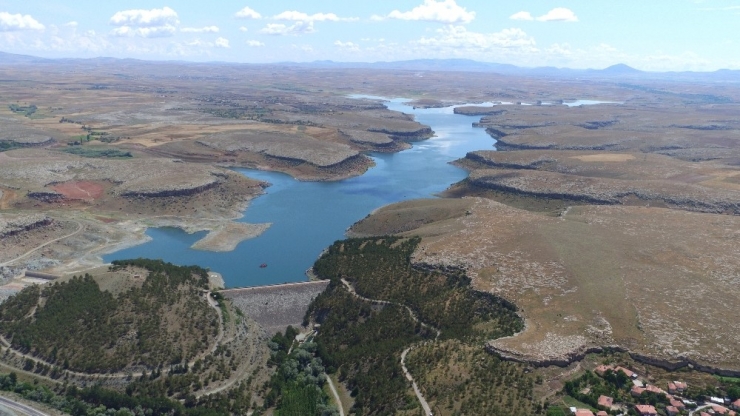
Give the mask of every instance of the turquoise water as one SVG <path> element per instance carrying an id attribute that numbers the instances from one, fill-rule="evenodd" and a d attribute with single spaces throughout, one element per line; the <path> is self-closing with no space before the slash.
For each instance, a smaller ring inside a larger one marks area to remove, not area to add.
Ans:
<path id="1" fill-rule="evenodd" d="M 448 163 L 463 156 L 469 151 L 493 148 L 495 141 L 481 129 L 471 126 L 481 118 L 453 114 L 452 107 L 437 109 L 414 109 L 403 104 L 404 99 L 394 99 L 386 103 L 389 109 L 415 115 L 416 121 L 432 127 L 437 137 L 415 143 L 411 149 L 393 154 L 370 154 L 377 165 L 361 176 L 337 182 L 300 182 L 285 174 L 245 169 L 237 170 L 247 176 L 272 183 L 265 194 L 253 200 L 240 221 L 255 223 L 272 223 L 271 227 L 259 237 L 241 242 L 233 252 L 219 253 L 194 250 L 188 248 L 205 234 L 199 233 L 190 235 L 178 229 L 169 228 L 149 229 L 150 242 L 105 256 L 104 261 L 141 257 L 158 258 L 181 265 L 197 264 L 222 274 L 228 287 L 252 286 L 306 280 L 305 272 L 313 263 L 323 249 L 344 236 L 345 229 L 378 207 L 403 200 L 431 197 L 468 176 L 465 171 Z M 259 268 L 261 263 L 266 263 L 269 267 Z"/>

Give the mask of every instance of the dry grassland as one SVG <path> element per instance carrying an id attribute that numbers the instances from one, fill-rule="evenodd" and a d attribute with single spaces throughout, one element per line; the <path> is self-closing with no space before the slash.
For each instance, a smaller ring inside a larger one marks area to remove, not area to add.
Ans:
<path id="1" fill-rule="evenodd" d="M 421 235 L 423 240 L 413 259 L 414 263 L 462 267 L 473 277 L 477 288 L 502 295 L 519 306 L 526 320 L 526 330 L 517 336 L 492 342 L 495 348 L 522 359 L 543 362 L 565 360 L 589 347 L 616 345 L 650 356 L 671 360 L 681 357 L 716 367 L 736 368 L 740 365 L 738 324 L 730 312 L 740 296 L 738 286 L 740 223 L 738 217 L 694 213 L 656 208 L 612 206 L 575 206 L 560 218 L 516 209 L 487 199 L 473 199 L 463 215 L 406 231 L 403 235 Z M 379 234 L 394 231 L 393 220 L 397 215 L 396 208 L 390 205 L 355 226 L 373 230 Z M 420 218 L 428 217 L 424 203 L 414 206 Z"/>

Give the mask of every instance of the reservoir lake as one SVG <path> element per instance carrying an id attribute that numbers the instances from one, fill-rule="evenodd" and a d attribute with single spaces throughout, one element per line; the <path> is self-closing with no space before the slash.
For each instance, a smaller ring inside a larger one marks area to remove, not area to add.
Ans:
<path id="1" fill-rule="evenodd" d="M 286 174 L 248 169 L 235 169 L 249 177 L 271 183 L 264 194 L 252 200 L 240 222 L 273 224 L 261 236 L 241 242 L 233 252 L 210 252 L 191 249 L 191 245 L 205 236 L 206 232 L 190 234 L 175 228 L 150 228 L 146 232 L 152 241 L 104 256 L 104 262 L 141 257 L 159 259 L 181 265 L 199 265 L 221 274 L 227 287 L 241 287 L 307 281 L 305 271 L 312 266 L 322 250 L 337 240 L 342 239 L 347 228 L 376 209 L 388 204 L 410 199 L 431 198 L 451 185 L 467 177 L 467 172 L 448 163 L 476 150 L 494 149 L 495 140 L 482 129 L 471 127 L 480 117 L 453 114 L 453 107 L 426 109 L 416 109 L 403 103 L 410 101 L 400 98 L 385 101 L 385 105 L 391 110 L 412 114 L 418 122 L 430 126 L 435 133 L 435 137 L 414 143 L 411 149 L 392 154 L 370 153 L 376 165 L 361 176 L 334 182 L 311 182 L 299 181 Z M 575 101 L 567 105 L 597 104 L 597 101 Z M 366 96 L 351 96 L 355 98 L 382 98 Z"/>

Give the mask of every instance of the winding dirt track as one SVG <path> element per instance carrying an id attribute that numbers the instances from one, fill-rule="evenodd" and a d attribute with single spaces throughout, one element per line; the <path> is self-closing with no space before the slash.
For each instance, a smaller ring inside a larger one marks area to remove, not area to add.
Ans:
<path id="1" fill-rule="evenodd" d="M 327 382 L 332 393 L 337 404 L 337 406 L 340 416 L 345 416 L 342 403 L 339 395 L 338 392 L 331 379 L 327 374 L 326 376 Z"/>
<path id="2" fill-rule="evenodd" d="M 5 266 L 9 264 L 22 259 L 37 251 L 38 250 L 58 241 L 71 237 L 79 233 L 83 230 L 83 226 L 80 222 L 74 221 L 78 226 L 77 230 L 67 235 L 51 240 L 40 245 L 13 259 L 7 261 L 3 263 L 0 263 L 0 266 Z"/>

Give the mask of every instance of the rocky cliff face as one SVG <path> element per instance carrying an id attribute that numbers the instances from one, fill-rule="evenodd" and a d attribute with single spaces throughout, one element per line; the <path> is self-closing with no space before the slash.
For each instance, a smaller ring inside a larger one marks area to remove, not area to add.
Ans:
<path id="1" fill-rule="evenodd" d="M 0 238 L 16 235 L 25 232 L 38 228 L 50 225 L 53 223 L 53 219 L 42 214 L 26 215 L 24 216 L 11 218 L 0 214 Z"/>

